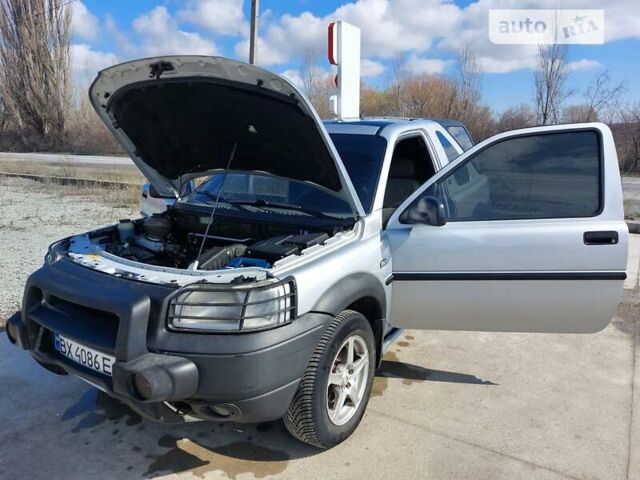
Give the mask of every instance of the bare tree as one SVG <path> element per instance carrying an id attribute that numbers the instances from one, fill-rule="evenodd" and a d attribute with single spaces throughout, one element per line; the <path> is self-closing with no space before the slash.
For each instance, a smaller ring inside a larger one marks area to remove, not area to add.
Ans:
<path id="1" fill-rule="evenodd" d="M 534 126 L 536 121 L 536 115 L 532 108 L 527 104 L 521 104 L 514 107 L 510 107 L 503 111 L 497 118 L 495 128 L 497 133 L 522 128 Z"/>
<path id="2" fill-rule="evenodd" d="M 450 80 L 452 87 L 449 93 L 449 101 L 444 116 L 461 120 L 471 131 L 476 138 L 484 138 L 494 129 L 493 120 L 490 113 L 481 103 L 481 93 L 482 71 L 474 51 L 468 44 L 456 51 L 456 67 L 454 75 Z"/>
<path id="3" fill-rule="evenodd" d="M 24 132 L 31 129 L 46 148 L 59 148 L 64 141 L 66 121 L 70 103 L 70 55 L 69 51 L 70 35 L 71 10 L 63 0 L 0 0 L 0 83 L 5 100 L 19 129 Z"/>
<path id="4" fill-rule="evenodd" d="M 392 116 L 406 116 L 403 96 L 404 92 L 404 86 L 407 79 L 410 75 L 407 66 L 407 60 L 405 54 L 399 52 L 394 55 L 391 64 L 391 75 L 389 81 L 389 85 L 387 89 L 388 105 L 388 111 L 384 114 Z"/>
<path id="5" fill-rule="evenodd" d="M 640 103 L 636 103 L 635 105 L 631 105 L 621 111 L 621 123 L 616 125 L 612 125 L 616 145 L 618 152 L 620 166 L 622 171 L 626 173 L 636 173 L 640 172 Z"/>
<path id="6" fill-rule="evenodd" d="M 621 103 L 622 96 L 626 91 L 626 83 L 623 82 L 613 85 L 608 70 L 595 74 L 591 82 L 583 94 L 584 102 L 579 104 L 571 105 L 564 109 L 562 117 L 564 122 L 582 122 L 605 121 L 609 123 L 620 121 L 622 112 Z"/>
<path id="7" fill-rule="evenodd" d="M 300 73 L 302 81 L 302 87 L 305 94 L 311 102 L 321 118 L 330 118 L 333 114 L 330 110 L 330 96 L 337 90 L 332 76 L 320 68 L 317 61 L 317 55 L 315 51 L 310 49 L 305 52 L 305 56 L 302 64 L 300 68 Z"/>
<path id="8" fill-rule="evenodd" d="M 613 85 L 608 71 L 606 70 L 596 74 L 584 94 L 585 104 L 587 107 L 587 115 L 584 121 L 596 121 L 603 116 L 607 117 L 607 120 L 612 120 L 616 115 L 616 109 L 619 108 L 622 95 L 626 92 L 626 83 L 623 82 Z"/>
<path id="9" fill-rule="evenodd" d="M 563 109 L 562 118 L 563 123 L 577 123 L 588 122 L 597 120 L 597 114 L 592 109 L 589 104 L 579 104 L 571 105 Z"/>
<path id="10" fill-rule="evenodd" d="M 554 44 L 550 46 L 539 46 L 536 69 L 534 73 L 535 103 L 538 123 L 544 125 L 551 123 L 558 123 L 562 112 L 562 106 L 564 102 L 572 93 L 566 85 L 569 74 L 567 59 L 568 49 L 566 45 Z"/>
<path id="11" fill-rule="evenodd" d="M 451 108 L 451 112 L 462 119 L 467 116 L 472 116 L 473 112 L 478 105 L 481 97 L 481 70 L 476 58 L 474 51 L 467 45 L 460 49 L 456 53 L 456 87 L 455 103 Z"/>

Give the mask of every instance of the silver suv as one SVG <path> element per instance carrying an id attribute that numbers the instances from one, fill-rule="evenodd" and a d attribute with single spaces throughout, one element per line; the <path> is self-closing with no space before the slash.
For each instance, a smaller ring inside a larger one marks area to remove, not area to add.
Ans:
<path id="1" fill-rule="evenodd" d="M 473 146 L 463 125 L 453 121 L 404 119 L 360 119 L 322 123 L 306 99 L 286 79 L 262 69 L 225 58 L 178 56 L 133 61 L 102 70 L 89 91 L 94 108 L 161 197 L 176 198 L 165 211 L 65 239 L 51 245 L 43 266 L 28 278 L 22 309 L 10 319 L 6 334 L 51 372 L 73 374 L 126 403 L 148 418 L 171 422 L 198 419 L 252 423 L 281 418 L 294 437 L 328 449 L 347 438 L 361 421 L 384 350 L 404 328 L 533 332 L 594 333 L 607 325 L 617 306 L 625 276 L 628 231 L 624 221 L 617 159 L 610 129 L 598 123 L 535 128 L 504 133 Z"/>

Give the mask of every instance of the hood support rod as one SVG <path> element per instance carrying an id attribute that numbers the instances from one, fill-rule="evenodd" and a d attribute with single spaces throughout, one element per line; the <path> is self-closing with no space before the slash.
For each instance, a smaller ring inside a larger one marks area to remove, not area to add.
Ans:
<path id="1" fill-rule="evenodd" d="M 202 240 L 197 257 L 192 266 L 192 270 L 198 270 L 199 262 L 201 256 L 211 227 L 215 218 L 215 213 L 218 206 L 220 197 L 232 163 L 238 146 L 238 142 L 235 142 L 231 152 L 223 175 L 224 175 L 215 200 L 207 226 L 204 234 Z"/>

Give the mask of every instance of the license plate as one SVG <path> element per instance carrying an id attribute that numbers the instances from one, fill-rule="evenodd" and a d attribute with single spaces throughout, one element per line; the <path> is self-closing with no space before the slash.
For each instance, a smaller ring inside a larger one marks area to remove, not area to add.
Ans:
<path id="1" fill-rule="evenodd" d="M 78 343 L 55 332 L 55 349 L 67 358 L 92 370 L 108 376 L 112 376 L 112 366 L 115 361 L 115 357 L 103 353 Z"/>

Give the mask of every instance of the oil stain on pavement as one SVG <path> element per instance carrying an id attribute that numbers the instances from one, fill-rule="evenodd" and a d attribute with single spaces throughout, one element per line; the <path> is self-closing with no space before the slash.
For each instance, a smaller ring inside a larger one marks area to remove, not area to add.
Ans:
<path id="1" fill-rule="evenodd" d="M 141 416 L 129 409 L 126 405 L 98 390 L 94 389 L 89 389 L 80 399 L 78 402 L 67 409 L 62 416 L 62 421 L 68 421 L 83 416 L 71 431 L 77 433 L 82 430 L 94 428 L 108 421 L 117 426 L 123 419 L 126 426 L 134 426 L 140 424 L 142 420 Z"/>
<path id="2" fill-rule="evenodd" d="M 106 437 L 112 439 L 110 444 L 116 451 L 121 448 L 115 444 L 135 442 L 134 447 L 128 448 L 130 463 L 126 468 L 129 478 L 151 478 L 167 474 L 189 473 L 201 478 L 214 471 L 223 472 L 228 478 L 235 479 L 240 475 L 250 473 L 258 479 L 284 472 L 290 459 L 305 457 L 317 454 L 319 450 L 296 442 L 288 436 L 282 423 L 278 421 L 251 425 L 218 424 L 214 429 L 209 421 L 167 426 L 143 419 L 124 404 L 95 389 L 88 389 L 75 404 L 68 408 L 61 417 L 62 421 L 72 423 L 71 433 L 86 436 L 85 445 L 98 442 L 104 448 L 109 448 L 104 442 Z M 157 440 L 153 440 L 154 432 L 161 433 Z M 271 445 L 278 445 L 280 449 L 274 449 Z"/>
<path id="3" fill-rule="evenodd" d="M 618 308 L 616 316 L 612 321 L 612 324 L 619 330 L 631 336 L 636 345 L 640 340 L 640 306 L 634 302 L 622 302 Z"/>
<path id="4" fill-rule="evenodd" d="M 89 389 L 71 406 L 63 414 L 61 420 L 72 425 L 71 433 L 85 435 L 85 445 L 95 443 L 94 438 L 102 438 L 103 449 L 111 445 L 115 452 L 124 447 L 117 446 L 125 441 L 134 447 L 125 447 L 129 454 L 130 464 L 125 467 L 129 478 L 152 478 L 160 475 L 188 473 L 200 479 L 213 472 L 221 472 L 229 478 L 234 479 L 244 474 L 251 474 L 258 479 L 284 472 L 290 460 L 317 454 L 319 450 L 297 443 L 288 436 L 281 422 L 266 422 L 251 426 L 218 423 L 213 429 L 210 422 L 165 426 L 144 420 L 124 404 L 95 389 Z M 380 396 L 388 387 L 390 378 L 402 379 L 403 383 L 409 385 L 417 381 L 440 381 L 488 385 L 493 383 L 467 374 L 439 371 L 401 362 L 396 353 L 390 351 L 385 354 L 381 367 L 374 381 L 372 396 Z M 104 444 L 105 438 L 109 438 L 111 443 Z M 107 432 L 108 436 L 99 434 Z"/>
<path id="5" fill-rule="evenodd" d="M 171 450 L 155 458 L 143 476 L 147 477 L 162 473 L 179 473 L 188 471 L 194 476 L 203 478 L 207 473 L 218 470 L 224 472 L 229 478 L 234 479 L 242 474 L 251 473 L 257 478 L 262 478 L 283 472 L 286 468 L 290 457 L 286 452 L 265 447 L 249 441 L 242 441 L 234 442 L 212 449 L 190 439 L 164 436 L 159 441 L 159 445 Z"/>

